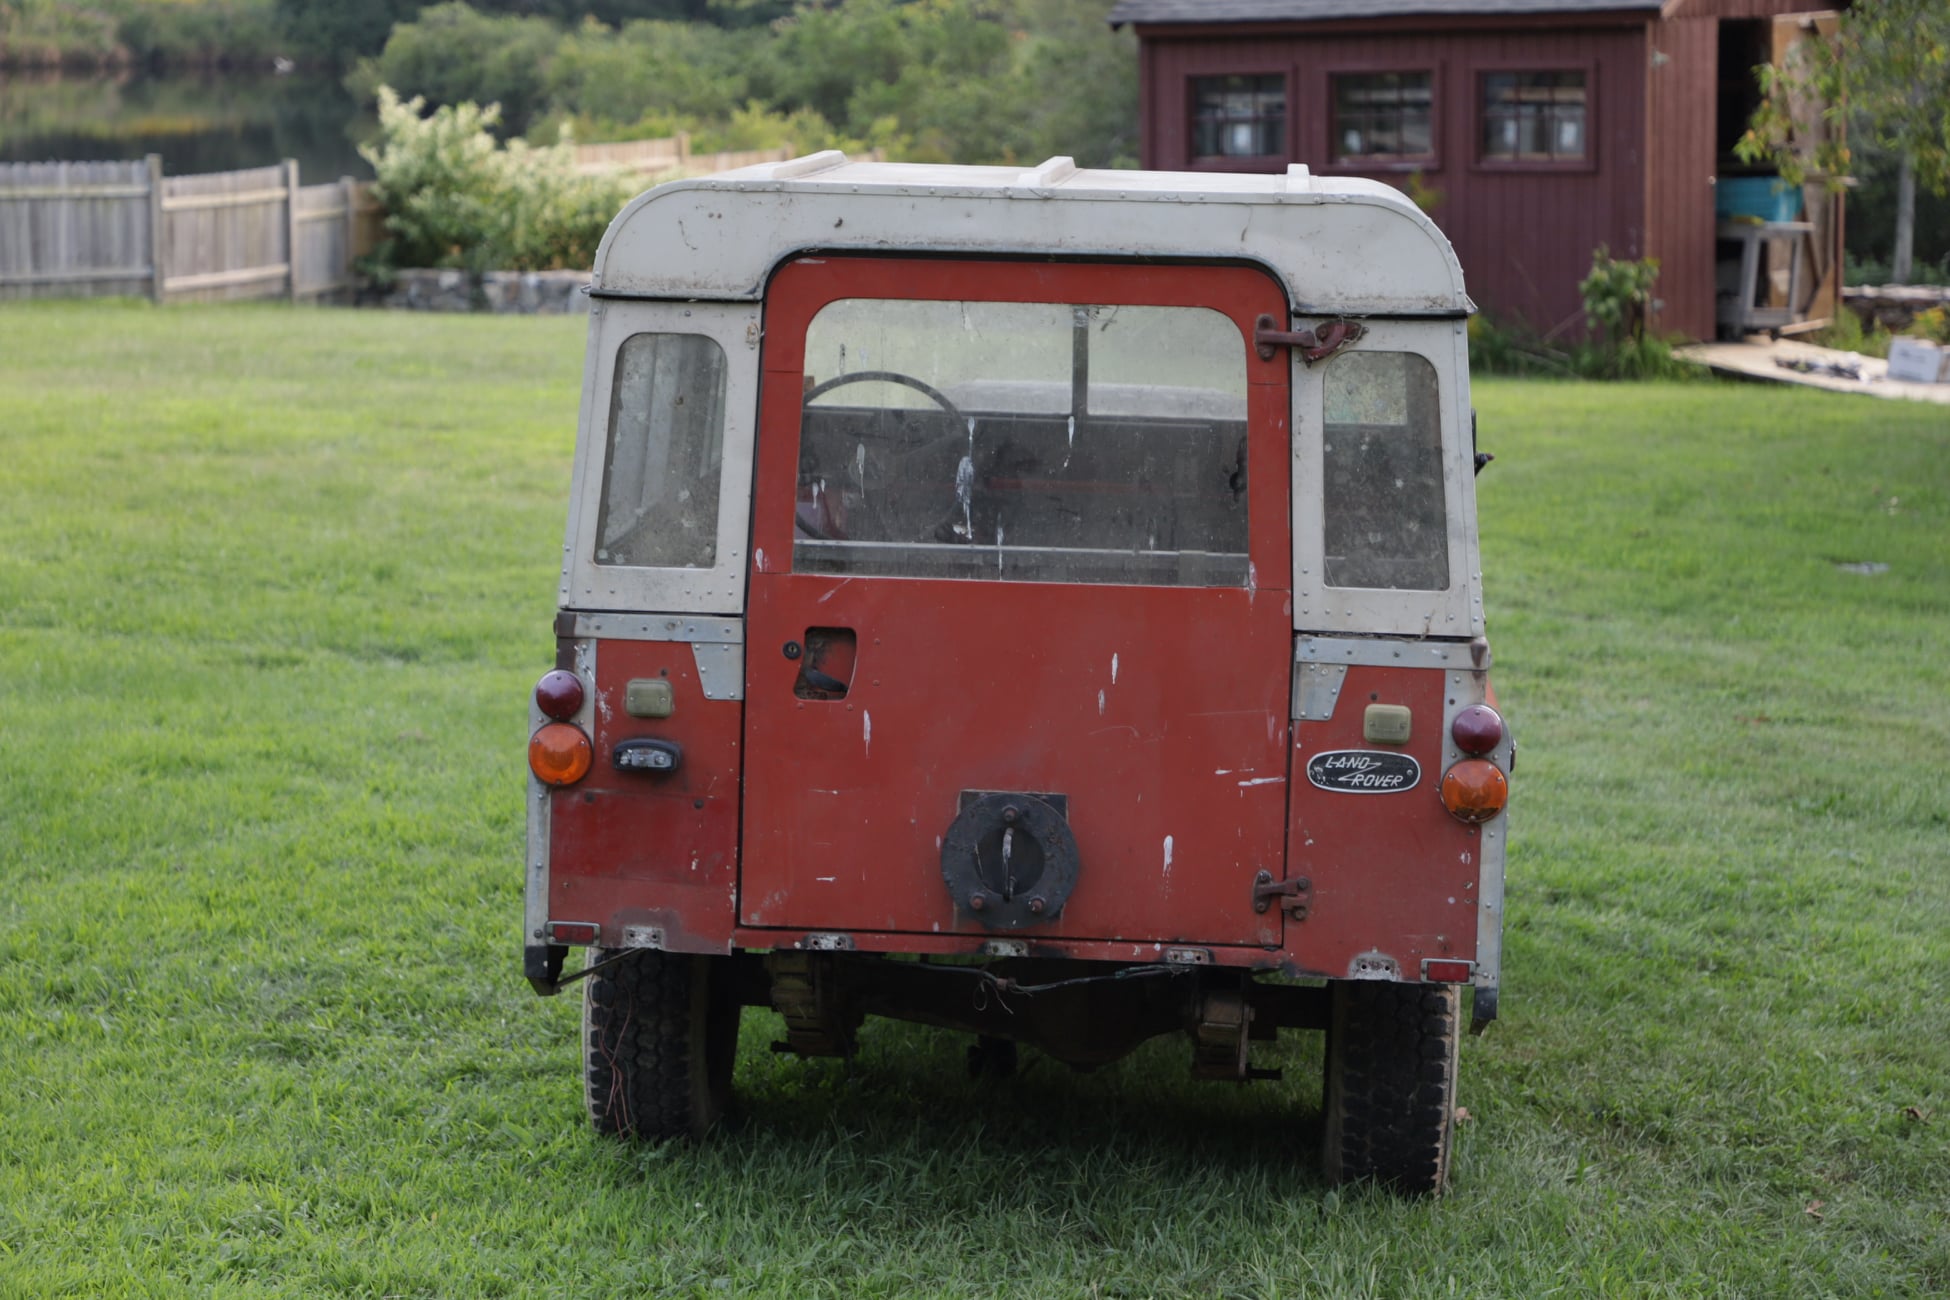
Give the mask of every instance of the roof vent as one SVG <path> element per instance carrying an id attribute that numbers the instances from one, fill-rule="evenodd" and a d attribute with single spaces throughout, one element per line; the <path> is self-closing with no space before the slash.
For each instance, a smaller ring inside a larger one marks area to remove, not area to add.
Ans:
<path id="1" fill-rule="evenodd" d="M 1074 176 L 1078 170 L 1073 158 L 1066 156 L 1056 156 L 1048 159 L 1033 169 L 1021 173 L 1011 188 L 1042 189 L 1054 187 Z"/>
<path id="2" fill-rule="evenodd" d="M 835 168 L 848 162 L 846 155 L 841 150 L 827 150 L 772 165 L 769 179 L 778 180 L 796 179 Z"/>

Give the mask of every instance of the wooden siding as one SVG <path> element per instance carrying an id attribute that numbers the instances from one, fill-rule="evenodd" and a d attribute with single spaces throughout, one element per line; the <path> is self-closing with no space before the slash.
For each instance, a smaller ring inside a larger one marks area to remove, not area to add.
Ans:
<path id="1" fill-rule="evenodd" d="M 1620 257 L 1639 257 L 1646 253 L 1645 92 L 1646 34 L 1644 25 L 1320 33 L 1312 29 L 1280 35 L 1182 40 L 1154 31 L 1143 47 L 1141 140 L 1145 166 L 1168 169 L 1204 166 L 1189 155 L 1189 80 L 1199 76 L 1280 71 L 1288 77 L 1288 155 L 1256 164 L 1269 169 L 1303 161 L 1322 174 L 1366 175 L 1406 188 L 1412 168 L 1381 172 L 1335 166 L 1329 160 L 1329 76 L 1336 72 L 1430 70 L 1435 77 L 1435 160 L 1420 169 L 1422 184 L 1443 194 L 1432 214 L 1456 247 L 1472 298 L 1496 316 L 1521 317 L 1540 330 L 1578 330 L 1583 322 L 1576 285 L 1588 271 L 1593 250 L 1602 243 Z M 1588 76 L 1590 161 L 1582 167 L 1503 169 L 1477 161 L 1479 77 L 1490 70 L 1586 69 Z M 1237 169 L 1242 160 L 1227 159 L 1213 165 Z"/>
<path id="2" fill-rule="evenodd" d="M 1760 19 L 1802 14 L 1812 19 L 1818 12 L 1828 16 L 1846 7 L 1848 0 L 1838 0 L 1834 5 L 1824 5 L 1806 0 L 1683 0 L 1669 16 L 1677 20 L 1708 19 Z"/>
<path id="3" fill-rule="evenodd" d="M 1715 330 L 1715 227 L 1714 202 L 1719 24 L 1716 18 L 1665 21 L 1653 27 L 1650 72 L 1650 128 L 1648 150 L 1648 254 L 1661 262 L 1655 296 L 1662 305 L 1652 316 L 1655 330 L 1711 340 Z"/>

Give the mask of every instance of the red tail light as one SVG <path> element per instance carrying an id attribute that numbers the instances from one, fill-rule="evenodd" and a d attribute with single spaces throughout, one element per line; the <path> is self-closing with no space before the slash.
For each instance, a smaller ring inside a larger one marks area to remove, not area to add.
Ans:
<path id="1" fill-rule="evenodd" d="M 574 673 L 560 668 L 549 672 L 542 677 L 535 688 L 534 697 L 538 708 L 544 715 L 559 721 L 569 721 L 581 710 L 585 696 L 582 680 Z"/>
<path id="2" fill-rule="evenodd" d="M 1467 707 L 1458 713 L 1451 724 L 1451 735 L 1458 748 L 1466 754 L 1477 756 L 1489 753 L 1501 743 L 1505 734 L 1505 724 L 1497 711 L 1487 705 L 1479 704 Z"/>

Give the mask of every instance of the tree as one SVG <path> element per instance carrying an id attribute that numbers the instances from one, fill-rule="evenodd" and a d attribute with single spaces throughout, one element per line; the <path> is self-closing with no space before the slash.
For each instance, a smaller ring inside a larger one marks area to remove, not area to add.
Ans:
<path id="1" fill-rule="evenodd" d="M 395 23 L 412 20 L 424 6 L 427 0 L 335 0 L 330 4 L 315 0 L 276 0 L 275 9 L 278 22 L 286 36 L 312 55 L 340 68 L 348 67 L 358 57 L 375 53 L 383 47 Z"/>
<path id="2" fill-rule="evenodd" d="M 1939 194 L 1950 193 L 1950 5 L 1941 0 L 1857 0 L 1842 17 L 1835 40 L 1803 42 L 1807 57 L 1785 67 L 1765 66 L 1758 70 L 1764 98 L 1737 150 L 1743 161 L 1772 160 L 1785 180 L 1797 184 L 1817 173 L 1838 189 L 1850 172 L 1851 156 L 1843 126 L 1848 126 L 1885 146 L 1899 161 L 1893 279 L 1907 280 L 1913 258 L 1916 185 L 1920 183 Z M 1811 98 L 1822 106 L 1820 115 L 1828 130 L 1810 132 L 1807 116 L 1794 109 Z"/>

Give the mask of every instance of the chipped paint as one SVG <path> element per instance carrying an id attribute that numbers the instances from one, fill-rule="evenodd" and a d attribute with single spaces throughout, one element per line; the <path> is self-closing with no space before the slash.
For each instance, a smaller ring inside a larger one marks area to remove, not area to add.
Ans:
<path id="1" fill-rule="evenodd" d="M 863 745 L 866 751 L 870 753 L 872 737 L 871 714 L 863 711 Z"/>
<path id="2" fill-rule="evenodd" d="M 1116 685 L 1119 669 L 1119 655 L 1114 652 L 1111 659 L 1110 674 L 1111 685 Z"/>
<path id="3" fill-rule="evenodd" d="M 1237 783 L 1240 788 L 1255 786 L 1284 783 L 1286 779 L 1284 776 L 1269 777 L 1244 780 Z"/>

